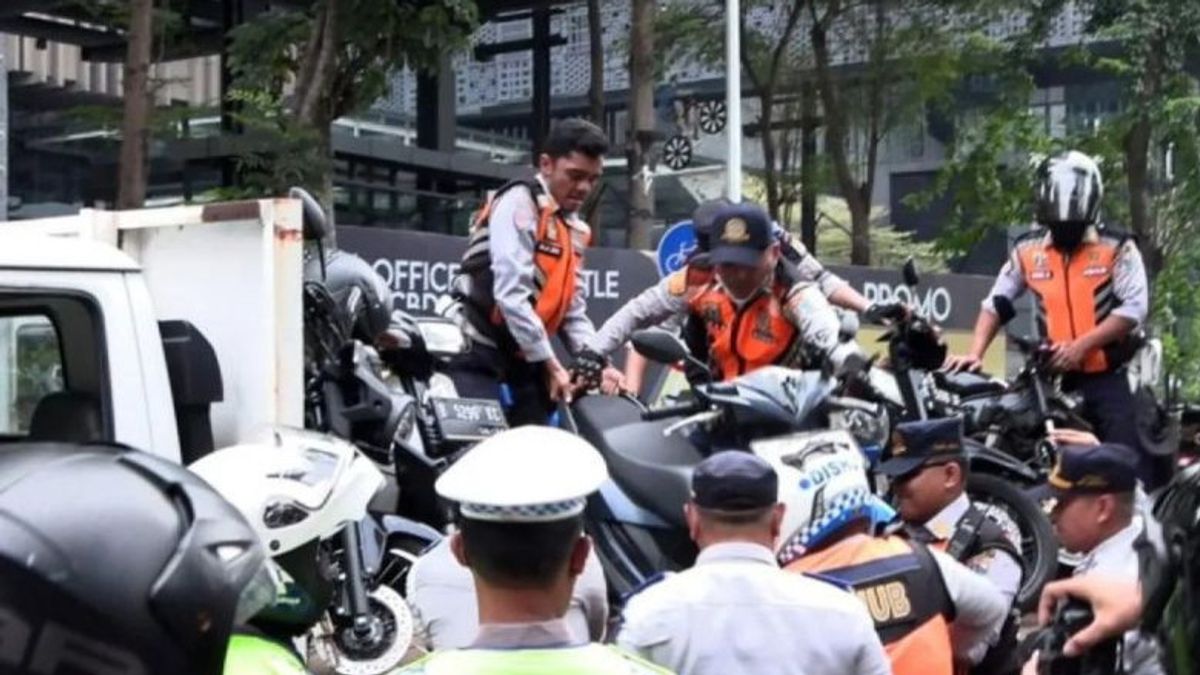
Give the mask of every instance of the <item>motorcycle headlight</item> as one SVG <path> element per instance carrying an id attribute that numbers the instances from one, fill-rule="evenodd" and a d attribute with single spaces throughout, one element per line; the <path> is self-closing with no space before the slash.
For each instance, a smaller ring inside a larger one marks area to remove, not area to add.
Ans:
<path id="1" fill-rule="evenodd" d="M 309 512 L 293 502 L 276 500 L 271 502 L 265 507 L 263 515 L 263 523 L 270 529 L 276 529 L 297 524 L 309 516 Z"/>
<path id="2" fill-rule="evenodd" d="M 829 416 L 830 428 L 848 431 L 863 450 L 869 447 L 882 448 L 887 444 L 889 429 L 889 422 L 886 410 L 881 406 L 868 404 L 861 407 L 842 407 L 831 411 Z"/>

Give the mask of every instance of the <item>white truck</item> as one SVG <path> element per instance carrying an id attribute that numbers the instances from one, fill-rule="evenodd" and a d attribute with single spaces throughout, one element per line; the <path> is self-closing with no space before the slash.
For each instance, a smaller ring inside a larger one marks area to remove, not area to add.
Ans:
<path id="1" fill-rule="evenodd" d="M 282 199 L 112 212 L 85 209 L 75 216 L 0 224 L 0 442 L 26 439 L 120 443 L 186 463 L 213 449 L 249 440 L 272 425 L 303 427 L 302 214 L 299 201 Z"/>

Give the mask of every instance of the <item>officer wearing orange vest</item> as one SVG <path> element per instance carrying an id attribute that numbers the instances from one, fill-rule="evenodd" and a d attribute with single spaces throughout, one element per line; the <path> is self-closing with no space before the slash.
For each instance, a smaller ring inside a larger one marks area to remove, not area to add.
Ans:
<path id="1" fill-rule="evenodd" d="M 579 118 L 556 122 L 549 132 L 539 158 L 539 172 L 533 179 L 510 182 L 494 193 L 476 217 L 463 259 L 456 293 L 462 304 L 465 331 L 472 341 L 472 350 L 451 364 L 451 374 L 461 396 L 496 398 L 498 381 L 510 385 L 516 405 L 509 413 L 509 424 L 545 424 L 557 401 L 568 400 L 577 385 L 551 348 L 550 338 L 559 333 L 573 353 L 582 349 L 596 332 L 587 312 L 582 272 L 584 252 L 591 239 L 591 229 L 576 213 L 599 180 L 608 143 L 601 129 Z M 621 379 L 618 370 L 601 368 L 610 378 Z"/>
<path id="2" fill-rule="evenodd" d="M 1007 601 L 993 585 L 941 551 L 895 536 L 871 536 L 870 504 L 873 498 L 867 480 L 865 458 L 850 439 L 824 438 L 798 448 L 793 444 L 768 444 L 755 450 L 779 471 L 780 497 L 786 509 L 776 556 L 787 571 L 812 574 L 850 587 L 867 607 L 896 675 L 951 675 L 957 665 L 977 664 L 999 635 L 1007 613 Z"/>
<path id="3" fill-rule="evenodd" d="M 700 321 L 704 329 L 710 364 L 714 375 L 720 379 L 729 379 L 767 365 L 799 366 L 812 356 L 828 358 L 836 363 L 841 357 L 838 341 L 839 320 L 818 286 L 786 279 L 776 271 L 781 255 L 781 244 L 773 235 L 770 218 L 762 208 L 751 204 L 731 204 L 720 209 L 713 219 L 710 260 L 715 270 L 714 278 L 688 291 L 688 313 Z"/>
<path id="4" fill-rule="evenodd" d="M 1132 353 L 1131 333 L 1145 321 L 1148 310 L 1148 284 L 1141 256 L 1132 238 L 1106 229 L 1098 221 L 1102 189 L 1101 175 L 1095 160 L 1074 150 L 1046 159 L 1039 168 L 1035 195 L 1037 221 L 1041 226 L 1018 239 L 977 319 L 970 352 L 947 359 L 947 370 L 980 369 L 982 356 L 1000 328 L 1013 317 L 1012 301 L 1030 289 L 1035 299 L 1039 332 L 1053 351 L 1051 366 L 1066 374 L 1063 386 L 1083 393 L 1086 415 L 1104 441 L 1122 444 L 1135 449 L 1139 447 L 1135 426 L 1127 421 L 1135 403 L 1123 368 Z"/>

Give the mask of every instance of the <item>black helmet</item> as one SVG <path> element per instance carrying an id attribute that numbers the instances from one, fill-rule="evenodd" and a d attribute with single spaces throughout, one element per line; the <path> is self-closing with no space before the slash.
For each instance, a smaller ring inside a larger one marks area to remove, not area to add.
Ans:
<path id="1" fill-rule="evenodd" d="M 372 345 L 376 339 L 390 327 L 392 307 L 391 292 L 386 283 L 365 260 L 358 256 L 341 250 L 333 250 L 327 258 L 325 284 L 351 327 L 352 337 Z"/>
<path id="2" fill-rule="evenodd" d="M 0 604 L 6 613 L 5 642 L 25 640 L 0 654 L 0 672 L 162 673 L 205 674 L 221 672 L 232 628 L 271 601 L 274 590 L 257 537 L 238 511 L 201 480 L 181 466 L 144 453 L 93 445 L 23 443 L 6 446 L 0 454 Z"/>
<path id="3" fill-rule="evenodd" d="M 1103 189 L 1100 169 L 1096 162 L 1088 155 L 1075 151 L 1070 151 L 1047 158 L 1039 165 L 1035 190 L 1035 213 L 1037 222 L 1050 227 L 1060 224 L 1087 225 L 1094 224 L 1098 218 Z"/>

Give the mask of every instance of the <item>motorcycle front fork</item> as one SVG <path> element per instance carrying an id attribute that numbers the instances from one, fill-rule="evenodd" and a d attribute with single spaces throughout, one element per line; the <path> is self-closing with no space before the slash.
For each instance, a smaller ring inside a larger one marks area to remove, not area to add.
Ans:
<path id="1" fill-rule="evenodd" d="M 371 623 L 372 615 L 370 609 L 365 580 L 361 546 L 358 527 L 350 522 L 342 531 L 344 574 L 350 616 L 352 620 L 354 633 L 360 637 L 368 635 L 372 629 Z"/>

